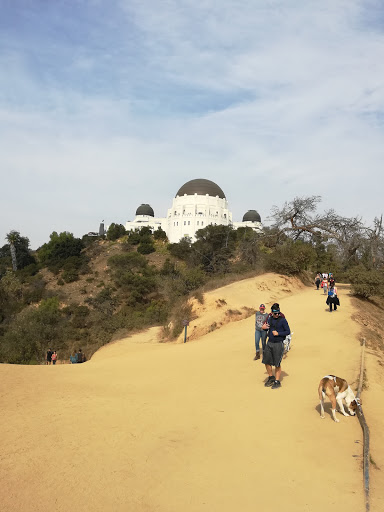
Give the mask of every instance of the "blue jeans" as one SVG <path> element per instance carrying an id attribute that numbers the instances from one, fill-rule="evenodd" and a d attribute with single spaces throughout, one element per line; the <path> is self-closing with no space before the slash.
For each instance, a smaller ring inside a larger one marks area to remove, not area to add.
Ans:
<path id="1" fill-rule="evenodd" d="M 264 351 L 266 346 L 266 342 L 267 332 L 266 330 L 261 331 L 255 330 L 255 342 L 256 352 L 259 352 L 260 350 L 260 338 L 262 341 L 262 347 L 264 353 Z"/>

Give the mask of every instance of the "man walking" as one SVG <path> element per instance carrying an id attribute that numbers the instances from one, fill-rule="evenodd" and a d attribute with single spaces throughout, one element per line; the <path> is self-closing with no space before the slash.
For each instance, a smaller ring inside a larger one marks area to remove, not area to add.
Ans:
<path id="1" fill-rule="evenodd" d="M 264 328 L 268 329 L 268 340 L 263 355 L 262 363 L 265 364 L 267 372 L 269 377 L 265 383 L 265 386 L 274 389 L 280 388 L 281 386 L 280 378 L 281 374 L 281 363 L 284 352 L 284 346 L 283 341 L 286 336 L 290 334 L 290 329 L 287 320 L 281 316 L 279 305 L 275 303 L 272 307 L 272 314 Z M 273 376 L 272 366 L 275 366 L 275 376 Z"/>
<path id="2" fill-rule="evenodd" d="M 266 344 L 267 331 L 263 329 L 263 326 L 267 320 L 268 315 L 265 311 L 265 305 L 260 303 L 259 309 L 256 313 L 255 320 L 255 342 L 256 354 L 254 360 L 260 359 L 260 338 L 262 342 L 262 351 L 264 352 Z"/>

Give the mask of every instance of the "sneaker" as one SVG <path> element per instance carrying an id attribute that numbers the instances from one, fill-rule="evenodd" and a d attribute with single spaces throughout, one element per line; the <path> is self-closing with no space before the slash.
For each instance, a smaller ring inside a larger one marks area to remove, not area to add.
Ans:
<path id="1" fill-rule="evenodd" d="M 256 356 L 255 354 L 254 360 L 259 360 L 260 358 L 260 352 L 256 352 Z"/>
<path id="2" fill-rule="evenodd" d="M 275 380 L 272 386 L 271 385 L 271 389 L 276 389 L 281 387 L 281 384 L 279 380 Z"/>
<path id="3" fill-rule="evenodd" d="M 273 385 L 275 381 L 275 377 L 273 376 L 269 376 L 267 380 L 264 385 L 265 387 L 269 387 Z"/>

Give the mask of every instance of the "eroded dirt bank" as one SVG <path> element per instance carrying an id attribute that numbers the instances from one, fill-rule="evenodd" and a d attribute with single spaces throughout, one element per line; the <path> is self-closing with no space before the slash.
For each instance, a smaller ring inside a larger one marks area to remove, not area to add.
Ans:
<path id="1" fill-rule="evenodd" d="M 363 490 L 360 463 L 362 433 L 357 418 L 340 416 L 339 425 L 330 420 L 328 403 L 324 421 L 319 418 L 317 388 L 320 378 L 329 372 L 345 377 L 352 385 L 357 380 L 360 354 L 357 325 L 350 320 L 352 305 L 340 286 L 342 307 L 337 313 L 328 314 L 321 291 L 305 288 L 278 300 L 294 332 L 292 350 L 283 363 L 282 389 L 272 390 L 263 386 L 266 375 L 263 364 L 254 361 L 254 317 L 226 325 L 192 342 L 184 344 L 158 344 L 156 328 L 102 348 L 87 364 L 42 367 L 0 366 L 2 424 L 0 428 L 1 480 L 0 498 L 3 511 L 79 511 L 192 512 L 211 510 L 251 512 L 279 507 L 286 511 L 339 511 L 341 507 L 350 512 L 363 510 Z M 253 306 L 272 301 L 262 289 L 255 293 Z"/>

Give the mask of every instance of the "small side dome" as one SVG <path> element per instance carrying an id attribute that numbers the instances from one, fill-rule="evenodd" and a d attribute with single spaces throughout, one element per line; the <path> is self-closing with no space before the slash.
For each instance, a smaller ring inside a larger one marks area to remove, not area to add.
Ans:
<path id="1" fill-rule="evenodd" d="M 142 204 L 137 208 L 136 212 L 136 216 L 141 215 L 149 216 L 154 217 L 154 212 L 152 208 L 149 204 Z"/>
<path id="2" fill-rule="evenodd" d="M 247 221 L 248 222 L 261 222 L 261 218 L 259 214 L 256 210 L 248 210 L 248 212 L 244 214 L 243 218 L 243 222 Z"/>

